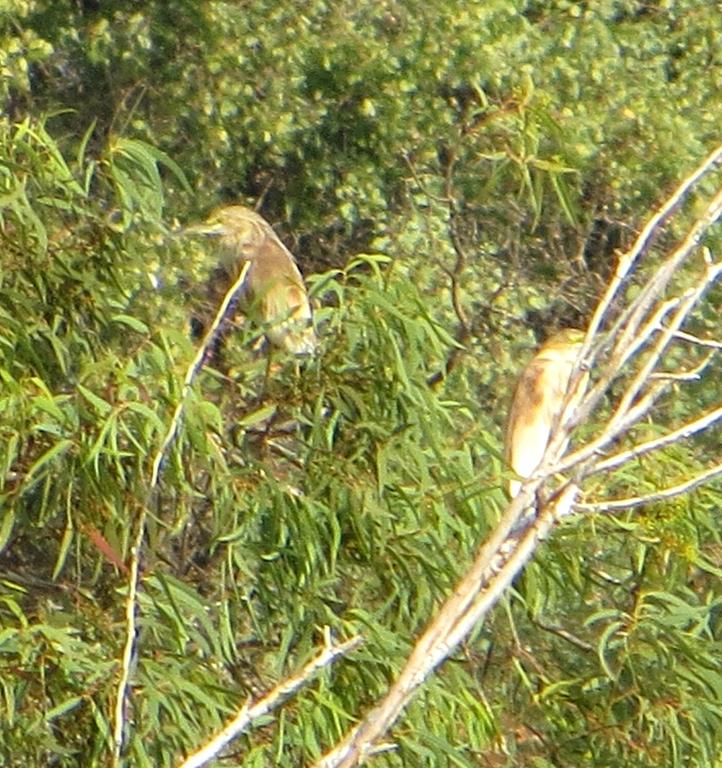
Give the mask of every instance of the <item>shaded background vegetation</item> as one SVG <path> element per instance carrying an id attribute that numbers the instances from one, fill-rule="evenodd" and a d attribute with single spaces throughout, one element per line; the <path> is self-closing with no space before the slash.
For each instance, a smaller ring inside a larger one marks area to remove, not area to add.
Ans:
<path id="1" fill-rule="evenodd" d="M 722 115 L 722 13 L 710 2 L 326 2 L 53 2 L 10 0 L 0 8 L 0 371 L 0 754 L 5 765 L 104 765 L 124 626 L 125 563 L 136 515 L 146 500 L 150 464 L 181 391 L 182 376 L 194 353 L 187 318 L 211 311 L 214 253 L 171 232 L 224 202 L 256 203 L 297 257 L 316 301 L 322 353 L 302 370 L 284 358 L 264 384 L 265 360 L 251 351 L 258 329 L 240 327 L 194 389 L 180 442 L 169 462 L 148 534 L 129 763 L 170 766 L 217 727 L 246 696 L 266 689 L 310 656 L 328 625 L 340 636 L 362 631 L 367 643 L 233 749 L 238 765 L 305 765 L 331 745 L 386 686 L 440 597 L 448 592 L 505 502 L 500 444 L 510 387 L 534 344 L 560 326 L 583 324 L 616 259 L 651 209 L 718 139 Z M 400 749 L 375 761 L 381 766 L 716 765 L 721 706 L 719 485 L 638 514 L 567 522 L 528 568 L 512 596 L 426 688 L 393 735 Z M 619 488 L 641 491 L 687 475 L 719 454 L 719 432 L 687 449 L 677 448 L 614 479 Z M 667 409 L 680 419 L 720 402 L 719 360 L 693 394 L 670 398 Z M 700 335 L 719 331 L 719 288 L 694 318 Z"/>

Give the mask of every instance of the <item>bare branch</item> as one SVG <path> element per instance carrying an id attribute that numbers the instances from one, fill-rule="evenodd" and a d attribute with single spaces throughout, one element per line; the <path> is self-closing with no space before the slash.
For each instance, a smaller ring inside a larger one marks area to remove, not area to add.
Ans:
<path id="1" fill-rule="evenodd" d="M 356 636 L 338 645 L 333 644 L 329 629 L 325 628 L 325 648 L 302 668 L 299 673 L 283 681 L 253 704 L 249 701 L 244 704 L 233 719 L 205 745 L 190 755 L 180 764 L 178 768 L 200 768 L 214 758 L 232 741 L 253 725 L 259 719 L 265 716 L 306 685 L 317 672 L 333 663 L 336 659 L 353 651 L 362 644 L 361 636 Z"/>
<path id="2" fill-rule="evenodd" d="M 223 323 L 227 317 L 231 307 L 239 295 L 250 266 L 251 261 L 245 261 L 242 269 L 236 280 L 226 293 L 213 321 L 185 375 L 182 392 L 164 439 L 154 459 L 149 488 L 154 489 L 158 484 L 163 464 L 179 432 L 187 399 L 195 379 L 203 367 L 209 351 L 216 341 Z"/>
<path id="3" fill-rule="evenodd" d="M 704 213 L 695 222 L 679 247 L 670 255 L 662 266 L 656 270 L 653 276 L 649 279 L 640 293 L 623 315 L 620 321 L 626 328 L 619 341 L 619 347 L 626 347 L 635 334 L 641 319 L 656 299 L 664 290 L 672 276 L 689 256 L 698 246 L 707 230 L 716 222 L 722 213 L 722 189 L 720 189 L 707 207 Z"/>
<path id="4" fill-rule="evenodd" d="M 431 192 L 420 178 L 412 161 L 408 154 L 405 151 L 403 158 L 407 165 L 417 186 L 429 200 L 446 205 L 449 201 L 444 197 L 435 194 Z"/>
<path id="5" fill-rule="evenodd" d="M 593 342 L 607 315 L 616 296 L 635 263 L 646 250 L 659 229 L 682 202 L 699 180 L 722 161 L 722 144 L 708 155 L 698 168 L 682 181 L 674 192 L 650 219 L 640 233 L 632 247 L 620 260 L 612 280 L 597 307 L 590 322 L 581 357 L 585 358 L 592 346 Z"/>
<path id="6" fill-rule="evenodd" d="M 675 191 L 651 218 L 642 230 L 630 250 L 620 256 L 616 271 L 589 324 L 580 357 L 580 366 L 587 368 L 614 344 L 614 350 L 602 379 L 590 392 L 582 405 L 577 409 L 578 421 L 584 420 L 600 401 L 610 382 L 616 377 L 629 356 L 624 354 L 640 336 L 638 332 L 643 315 L 640 308 L 650 309 L 653 299 L 649 286 L 654 281 L 654 296 L 659 296 L 674 270 L 699 243 L 704 233 L 719 217 L 722 191 L 716 196 L 703 215 L 695 224 L 683 243 L 659 270 L 626 312 L 619 317 L 606 336 L 599 336 L 600 328 L 609 315 L 613 304 L 633 266 L 650 245 L 660 228 L 704 175 L 712 171 L 722 160 L 722 144 L 710 153 L 697 169 L 681 182 Z"/>
<path id="7" fill-rule="evenodd" d="M 703 294 L 722 273 L 722 263 L 708 265 L 696 286 L 686 292 L 679 302 L 675 302 L 676 309 L 668 325 L 661 327 L 659 336 L 644 364 L 626 387 L 615 410 L 601 435 L 567 456 L 552 468 L 553 473 L 562 472 L 602 452 L 607 445 L 617 438 L 646 415 L 672 379 L 669 375 L 662 380 L 653 380 L 654 369 L 680 327 Z M 578 407 L 576 420 L 570 422 L 572 426 L 587 414 L 598 398 L 602 396 L 612 377 L 606 377 L 587 394 Z M 655 323 L 649 323 L 647 327 L 649 336 L 657 330 Z M 654 318 L 661 317 L 661 312 L 656 312 Z M 704 360 L 701 369 L 709 362 Z M 665 308 L 670 305 L 669 301 L 664 303 Z M 722 207 L 717 213 L 722 215 Z M 647 392 L 641 394 L 643 387 Z M 558 438 L 553 438 L 551 442 L 555 442 Z"/>
<path id="8" fill-rule="evenodd" d="M 639 444 L 628 450 L 617 454 L 596 464 L 590 474 L 606 471 L 619 467 L 636 458 L 676 443 L 706 429 L 722 418 L 722 406 L 709 412 L 705 415 L 661 437 Z"/>
<path id="9" fill-rule="evenodd" d="M 669 321 L 669 325 L 662 328 L 659 338 L 645 362 L 626 389 L 614 414 L 611 418 L 609 423 L 610 429 L 614 429 L 617 423 L 621 421 L 645 385 L 673 338 L 693 308 L 705 292 L 722 272 L 722 264 L 708 265 L 702 278 L 694 288 L 686 292 Z M 722 192 L 719 200 L 722 200 Z M 721 207 L 718 214 L 722 212 Z"/>
<path id="10" fill-rule="evenodd" d="M 182 392 L 165 436 L 154 458 L 149 485 L 148 501 L 138 515 L 136 535 L 131 548 L 128 583 L 128 593 L 125 604 L 126 624 L 125 641 L 121 664 L 120 677 L 117 688 L 113 725 L 113 753 L 110 765 L 115 768 L 119 765 L 124 745 L 126 728 L 126 710 L 129 696 L 131 676 L 137 641 L 137 602 L 140 580 L 140 563 L 149 511 L 158 488 L 164 463 L 179 433 L 188 396 L 194 382 L 219 334 L 221 327 L 242 287 L 251 262 L 246 262 L 237 279 L 227 292 L 210 328 L 186 372 Z"/>
<path id="11" fill-rule="evenodd" d="M 551 633 L 565 640 L 571 644 L 586 652 L 593 652 L 597 649 L 593 646 L 562 627 L 555 625 L 548 624 L 537 618 L 531 617 L 532 623 L 544 631 Z"/>
<path id="12" fill-rule="evenodd" d="M 691 369 L 673 372 L 667 372 L 655 373 L 650 375 L 650 380 L 660 380 L 681 382 L 698 381 L 701 377 L 702 372 L 707 368 L 709 364 L 714 358 L 715 352 L 710 352 L 695 368 Z"/>
<path id="13" fill-rule="evenodd" d="M 698 346 L 709 347 L 718 350 L 722 350 L 722 342 L 709 339 L 702 339 L 692 334 L 680 331 L 675 334 L 675 337 L 683 341 L 687 341 Z"/>
<path id="14" fill-rule="evenodd" d="M 722 475 L 722 464 L 718 464 L 679 485 L 670 487 L 656 493 L 640 496 L 594 503 L 577 503 L 576 508 L 583 511 L 592 512 L 613 512 L 630 509 L 667 500 L 687 493 L 701 486 Z"/>
<path id="15" fill-rule="evenodd" d="M 541 466 L 539 472 L 552 475 L 565 472 L 572 468 L 596 459 L 604 453 L 605 448 L 619 436 L 625 432 L 644 417 L 651 409 L 657 400 L 669 386 L 669 382 L 654 382 L 648 389 L 647 393 L 629 410 L 624 419 L 617 424 L 614 429 L 608 427 L 596 438 L 578 449 L 567 454 L 550 468 L 546 464 Z M 584 477 L 591 472 L 591 468 L 585 468 Z"/>
<path id="16" fill-rule="evenodd" d="M 417 690 L 440 663 L 451 654 L 473 627 L 496 603 L 533 554 L 540 540 L 546 537 L 558 520 L 570 511 L 578 490 L 575 486 L 567 485 L 536 519 L 512 530 L 510 526 L 518 519 L 538 482 L 526 481 L 488 541 L 482 546 L 472 566 L 437 613 L 415 646 L 404 668 L 386 695 L 342 741 L 316 764 L 316 768 L 353 768 L 363 763 L 373 750 L 373 746 L 393 724 Z"/>

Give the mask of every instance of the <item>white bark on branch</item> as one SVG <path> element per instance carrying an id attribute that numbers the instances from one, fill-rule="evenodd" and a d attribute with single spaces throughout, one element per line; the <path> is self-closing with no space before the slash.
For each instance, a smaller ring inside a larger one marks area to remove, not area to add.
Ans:
<path id="1" fill-rule="evenodd" d="M 234 739 L 250 728 L 256 721 L 268 714 L 308 683 L 318 671 L 330 665 L 338 658 L 351 652 L 361 644 L 363 638 L 356 636 L 336 646 L 332 641 L 328 627 L 325 632 L 325 647 L 295 675 L 284 680 L 254 703 L 246 702 L 226 726 L 207 743 L 190 755 L 180 764 L 178 768 L 200 768 L 219 755 L 222 750 Z"/>
<path id="2" fill-rule="evenodd" d="M 641 456 L 679 442 L 697 433 L 707 429 L 722 418 L 722 407 L 718 407 L 699 418 L 687 423 L 675 430 L 656 439 L 641 443 L 628 450 L 619 453 L 607 459 L 598 462 L 589 474 L 612 470 Z"/>
<path id="3" fill-rule="evenodd" d="M 606 512 L 621 511 L 660 502 L 668 501 L 673 498 L 690 492 L 701 486 L 706 484 L 715 479 L 722 476 L 722 464 L 718 464 L 682 483 L 651 494 L 623 499 L 611 500 L 595 503 L 577 503 L 577 508 L 583 511 Z"/>

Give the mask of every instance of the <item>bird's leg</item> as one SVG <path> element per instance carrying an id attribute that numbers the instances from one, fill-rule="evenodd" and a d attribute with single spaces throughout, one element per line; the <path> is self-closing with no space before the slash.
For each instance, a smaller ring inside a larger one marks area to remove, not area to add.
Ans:
<path id="1" fill-rule="evenodd" d="M 264 376 L 260 399 L 262 402 L 268 389 L 271 376 L 273 362 L 274 350 L 273 345 L 269 344 L 267 346 L 267 356 Z"/>

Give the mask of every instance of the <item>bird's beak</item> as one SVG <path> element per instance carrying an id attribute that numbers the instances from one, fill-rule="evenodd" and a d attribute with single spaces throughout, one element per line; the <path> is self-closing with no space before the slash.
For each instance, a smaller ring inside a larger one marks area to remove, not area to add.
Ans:
<path id="1" fill-rule="evenodd" d="M 208 223 L 204 222 L 182 228 L 176 232 L 180 236 L 193 235 L 216 236 L 222 235 L 225 231 L 224 225 L 217 223 Z"/>

